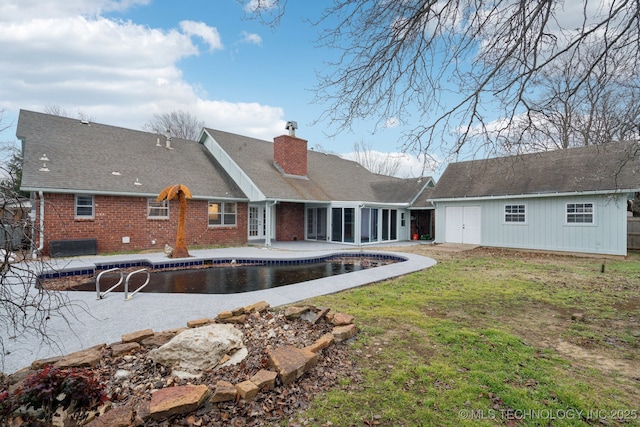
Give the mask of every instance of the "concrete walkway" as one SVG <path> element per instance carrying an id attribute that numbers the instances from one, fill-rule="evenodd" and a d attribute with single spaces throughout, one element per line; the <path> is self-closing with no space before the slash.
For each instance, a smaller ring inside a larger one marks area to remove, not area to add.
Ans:
<path id="1" fill-rule="evenodd" d="M 63 292 L 74 304 L 73 312 L 66 311 L 63 316 L 55 315 L 49 320 L 48 331 L 59 347 L 52 347 L 42 343 L 38 336 L 10 337 L 6 331 L 1 331 L 5 349 L 4 364 L 0 365 L 2 372 L 11 373 L 29 365 L 33 360 L 62 355 L 100 344 L 120 341 L 123 334 L 149 328 L 158 331 L 182 327 L 190 320 L 215 317 L 219 312 L 249 305 L 264 300 L 274 307 L 293 303 L 313 297 L 337 292 L 403 275 L 431 267 L 437 262 L 433 259 L 413 254 L 394 252 L 385 252 L 374 247 L 358 248 L 327 243 L 299 242 L 276 243 L 270 248 L 258 247 L 247 247 L 201 250 L 189 250 L 193 259 L 294 259 L 323 256 L 336 253 L 356 251 L 386 253 L 404 257 L 406 261 L 331 277 L 275 288 L 236 294 L 175 294 L 141 293 L 135 295 L 132 300 L 124 301 L 122 292 L 107 295 L 104 299 L 97 300 L 94 292 Z M 162 253 L 80 257 L 51 260 L 57 270 L 82 267 L 90 268 L 97 263 L 116 263 L 143 259 L 153 263 L 168 260 Z M 412 242 L 399 242 L 397 246 L 421 244 Z"/>

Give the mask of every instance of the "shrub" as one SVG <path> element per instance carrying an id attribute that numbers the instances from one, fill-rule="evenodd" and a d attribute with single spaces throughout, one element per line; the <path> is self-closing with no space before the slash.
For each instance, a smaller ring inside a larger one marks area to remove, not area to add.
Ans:
<path id="1" fill-rule="evenodd" d="M 24 405 L 28 408 L 32 408 L 36 410 L 42 410 L 42 416 L 49 421 L 57 408 L 61 407 L 65 409 L 70 408 L 74 410 L 89 410 L 108 400 L 104 390 L 104 384 L 99 381 L 91 370 L 82 368 L 60 369 L 49 365 L 39 371 L 28 376 L 25 380 L 21 389 L 16 392 L 15 398 L 19 405 Z"/>

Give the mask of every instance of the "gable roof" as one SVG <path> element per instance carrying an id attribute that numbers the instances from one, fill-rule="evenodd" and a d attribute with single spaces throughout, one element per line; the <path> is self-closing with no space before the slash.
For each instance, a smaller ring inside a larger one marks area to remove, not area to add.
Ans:
<path id="1" fill-rule="evenodd" d="M 274 144 L 271 142 L 208 128 L 203 131 L 211 137 L 246 174 L 253 183 L 268 199 L 285 201 L 304 202 L 354 201 L 374 203 L 409 204 L 430 178 L 422 178 L 422 183 L 417 179 L 402 179 L 372 173 L 356 162 L 330 154 L 307 150 L 307 178 L 295 177 L 283 174 L 274 166 Z"/>
<path id="2" fill-rule="evenodd" d="M 172 138 L 171 149 L 165 148 L 165 137 L 158 142 L 158 134 L 93 123 L 84 123 L 79 120 L 29 111 L 21 110 L 16 134 L 23 142 L 23 163 L 22 190 L 31 191 L 123 195 L 153 197 L 167 186 L 180 183 L 188 186 L 194 198 L 212 198 L 246 200 L 246 196 L 217 163 L 202 145 L 194 141 Z M 40 171 L 44 163 L 49 171 Z"/>
<path id="3" fill-rule="evenodd" d="M 589 192 L 640 191 L 640 145 L 636 142 L 625 142 L 573 148 L 489 159 L 452 163 L 447 167 L 430 196 L 431 200 L 470 197 L 485 197 L 576 193 Z"/>

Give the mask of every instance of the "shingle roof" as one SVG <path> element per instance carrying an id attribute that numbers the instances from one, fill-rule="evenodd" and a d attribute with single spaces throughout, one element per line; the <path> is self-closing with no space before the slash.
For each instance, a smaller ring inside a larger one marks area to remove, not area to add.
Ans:
<path id="1" fill-rule="evenodd" d="M 636 142 L 626 142 L 583 147 L 481 160 L 452 163 L 447 167 L 430 196 L 431 199 L 444 199 L 458 197 L 480 197 L 583 192 L 596 192 L 614 190 L 627 190 L 638 191 L 640 187 L 640 145 Z"/>
<path id="2" fill-rule="evenodd" d="M 224 198 L 246 200 L 246 196 L 217 163 L 204 147 L 197 142 L 173 138 L 171 142 L 172 149 L 166 149 L 164 136 L 160 141 L 161 147 L 157 146 L 158 134 L 93 123 L 86 124 L 74 119 L 21 110 L 16 134 L 24 145 L 22 188 L 29 191 L 62 191 L 72 193 L 156 195 L 167 186 L 180 183 L 188 187 L 195 198 Z M 44 162 L 49 172 L 40 171 Z M 39 160 L 44 154 L 49 161 Z M 136 179 L 141 185 L 135 185 Z"/>
<path id="3" fill-rule="evenodd" d="M 273 165 L 273 143 L 271 142 L 207 128 L 207 132 L 240 167 L 268 198 L 280 200 L 303 201 L 358 201 L 378 203 L 410 203 L 422 188 L 417 179 L 403 179 L 375 174 L 353 161 L 343 159 L 335 155 L 308 150 L 307 179 L 287 176 L 280 173 Z"/>

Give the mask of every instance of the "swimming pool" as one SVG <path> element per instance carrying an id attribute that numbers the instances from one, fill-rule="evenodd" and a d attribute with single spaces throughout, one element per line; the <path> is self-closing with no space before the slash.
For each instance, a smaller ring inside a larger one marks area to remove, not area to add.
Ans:
<path id="1" fill-rule="evenodd" d="M 364 253 L 342 253 L 321 257 L 290 259 L 210 259 L 184 261 L 184 264 L 173 262 L 150 265 L 135 261 L 126 263 L 97 265 L 94 272 L 80 271 L 60 272 L 58 276 L 44 278 L 62 280 L 66 277 L 72 284 L 64 289 L 74 291 L 96 291 L 96 276 L 103 271 L 114 270 L 100 279 L 100 291 L 103 292 L 116 283 L 120 277 L 120 269 L 133 270 L 144 266 L 151 271 L 149 282 L 140 292 L 161 293 L 226 294 L 248 292 L 284 286 L 358 271 L 404 261 L 403 257 L 386 254 Z M 144 284 L 147 275 L 138 275 L 131 277 L 128 288 L 131 293 Z M 124 286 L 115 287 L 114 292 L 123 292 Z"/>

